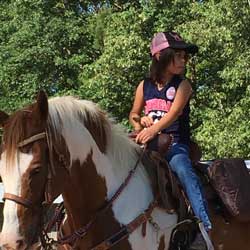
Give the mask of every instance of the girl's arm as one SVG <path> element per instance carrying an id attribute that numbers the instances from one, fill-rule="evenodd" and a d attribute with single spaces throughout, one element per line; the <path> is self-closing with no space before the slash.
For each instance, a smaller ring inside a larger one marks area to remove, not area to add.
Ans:
<path id="1" fill-rule="evenodd" d="M 188 80 L 183 80 L 180 85 L 177 91 L 175 99 L 172 105 L 170 110 L 165 116 L 161 118 L 159 122 L 156 123 L 150 127 L 146 129 L 141 131 L 138 135 L 136 139 L 137 142 L 144 143 L 154 138 L 157 134 L 157 133 L 170 126 L 181 114 L 192 93 L 192 88 Z"/>
<path id="2" fill-rule="evenodd" d="M 137 132 L 138 131 L 142 130 L 143 127 L 141 126 L 140 119 L 141 113 L 143 109 L 144 105 L 143 91 L 143 87 L 144 81 L 141 81 L 137 88 L 135 95 L 134 103 L 129 115 L 129 120 L 131 124 L 134 128 Z"/>

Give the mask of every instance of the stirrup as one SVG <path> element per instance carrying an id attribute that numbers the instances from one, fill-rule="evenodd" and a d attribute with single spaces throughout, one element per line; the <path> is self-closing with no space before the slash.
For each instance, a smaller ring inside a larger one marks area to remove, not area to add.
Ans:
<path id="1" fill-rule="evenodd" d="M 205 229 L 205 228 L 202 222 L 200 222 L 202 221 L 198 222 L 199 228 L 203 238 L 205 241 L 207 248 L 207 250 L 214 250 L 214 247 L 210 238 L 206 230 Z"/>

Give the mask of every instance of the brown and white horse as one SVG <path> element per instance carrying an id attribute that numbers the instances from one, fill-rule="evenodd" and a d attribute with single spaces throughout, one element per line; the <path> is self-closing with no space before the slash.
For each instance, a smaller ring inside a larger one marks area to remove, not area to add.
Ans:
<path id="1" fill-rule="evenodd" d="M 147 214 L 147 210 L 154 199 L 149 179 L 142 165 L 140 163 L 131 178 L 127 178 L 136 165 L 140 148 L 128 139 L 126 134 L 116 125 L 92 102 L 75 99 L 71 97 L 63 97 L 53 98 L 48 101 L 44 92 L 40 92 L 36 101 L 33 105 L 18 111 L 10 116 L 0 111 L 0 123 L 4 130 L 3 141 L 0 151 L 0 171 L 5 191 L 4 220 L 0 240 L 0 250 L 25 250 L 38 249 L 38 240 L 43 224 L 42 218 L 44 201 L 53 201 L 59 194 L 63 195 L 67 216 L 62 231 L 65 235 L 71 235 L 79 229 L 84 228 L 85 236 L 75 241 L 75 249 L 80 250 L 102 249 L 123 250 L 168 250 L 170 234 L 177 221 L 177 214 L 168 214 L 157 207 L 153 209 L 149 223 L 139 223 L 135 219 L 143 215 Z M 230 218 L 227 222 L 211 210 L 213 227 L 212 238 L 216 250 L 250 250 L 250 223 L 240 223 Z M 111 237 L 114 242 L 119 238 L 123 239 L 111 248 L 105 240 Z M 67 246 L 63 247 L 59 246 L 58 249 L 68 249 Z M 113 203 L 107 203 L 115 196 Z M 122 191 L 117 193 L 123 183 Z M 103 240 L 105 244 L 99 245 Z M 127 231 L 131 232 L 128 236 Z"/>
<path id="2" fill-rule="evenodd" d="M 63 97 L 53 98 L 48 101 L 45 93 L 41 91 L 38 95 L 36 102 L 24 109 L 20 110 L 9 116 L 5 112 L 0 112 L 0 123 L 4 128 L 3 141 L 1 149 L 0 170 L 5 191 L 4 220 L 0 240 L 0 249 L 5 250 L 20 249 L 35 249 L 42 226 L 42 204 L 45 200 L 45 191 L 50 197 L 50 202 L 62 193 L 68 218 L 64 222 L 68 229 L 66 233 L 71 233 L 93 221 L 86 234 L 83 238 L 76 241 L 75 248 L 79 250 L 91 249 L 106 239 L 118 232 L 123 233 L 124 225 L 133 226 L 129 224 L 147 210 L 154 199 L 150 181 L 141 163 L 120 193 L 102 215 L 95 217 L 98 213 L 113 196 L 135 166 L 138 159 L 139 146 L 129 140 L 126 134 L 116 125 L 92 102 L 80 100 L 70 97 Z M 138 224 L 127 237 L 112 247 L 113 250 L 163 250 L 168 248 L 171 231 L 176 224 L 177 218 L 176 214 L 169 214 L 154 206 L 151 216 L 151 223 Z M 143 230 L 145 235 L 141 235 Z"/>

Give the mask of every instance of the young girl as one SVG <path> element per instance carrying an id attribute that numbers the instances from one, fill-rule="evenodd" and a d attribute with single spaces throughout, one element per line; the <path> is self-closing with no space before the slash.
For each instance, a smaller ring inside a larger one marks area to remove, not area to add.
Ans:
<path id="1" fill-rule="evenodd" d="M 211 223 L 208 215 L 199 180 L 193 169 L 189 155 L 190 132 L 189 123 L 189 102 L 192 92 L 192 88 L 189 81 L 184 78 L 185 68 L 190 53 L 195 54 L 199 48 L 195 45 L 186 43 L 176 32 L 160 32 L 155 35 L 151 43 L 151 50 L 152 62 L 150 70 L 150 76 L 142 81 L 137 88 L 134 103 L 130 114 L 129 119 L 135 130 L 139 132 L 136 138 L 137 143 L 146 143 L 155 137 L 159 132 L 172 134 L 174 137 L 174 142 L 170 149 L 165 157 L 169 163 L 172 170 L 178 177 L 189 199 L 195 215 L 202 221 L 207 232 L 211 231 Z M 141 116 L 143 109 L 145 116 Z"/>

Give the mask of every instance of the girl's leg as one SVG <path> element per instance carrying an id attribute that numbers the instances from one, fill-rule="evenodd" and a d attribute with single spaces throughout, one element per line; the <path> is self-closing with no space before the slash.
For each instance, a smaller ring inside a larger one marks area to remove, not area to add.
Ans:
<path id="1" fill-rule="evenodd" d="M 202 193 L 202 189 L 200 181 L 193 168 L 189 156 L 189 150 L 187 145 L 181 144 L 174 144 L 169 152 L 166 157 L 168 161 L 173 172 L 175 172 L 179 179 L 187 195 L 193 209 L 194 213 L 203 223 L 207 232 L 212 228 L 211 223 L 208 214 L 205 200 Z"/>

